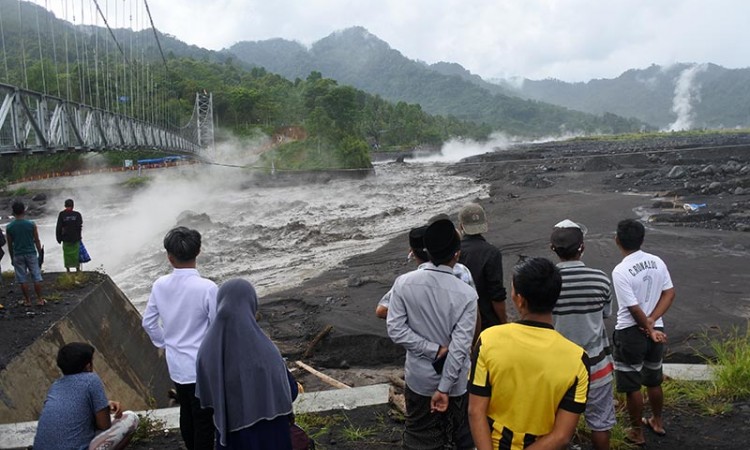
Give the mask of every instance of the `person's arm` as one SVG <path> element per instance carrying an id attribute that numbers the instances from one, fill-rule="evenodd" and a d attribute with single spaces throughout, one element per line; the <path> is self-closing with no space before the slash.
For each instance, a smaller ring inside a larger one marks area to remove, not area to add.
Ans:
<path id="1" fill-rule="evenodd" d="M 564 410 L 558 409 L 552 431 L 548 434 L 541 437 L 525 449 L 532 450 L 558 450 L 566 448 L 572 438 L 579 420 L 579 414 Z"/>
<path id="2" fill-rule="evenodd" d="M 673 287 L 668 289 L 662 291 L 662 292 L 656 306 L 652 312 L 648 317 L 655 322 L 663 316 L 671 306 L 674 300 L 675 296 L 675 291 Z"/>
<path id="3" fill-rule="evenodd" d="M 378 318 L 382 319 L 386 319 L 388 314 L 388 309 L 390 304 L 391 290 L 389 290 L 381 299 L 376 307 L 375 314 Z"/>
<path id="4" fill-rule="evenodd" d="M 392 288 L 391 302 L 387 317 L 387 333 L 393 342 L 400 345 L 417 356 L 432 359 L 437 357 L 440 345 L 430 341 L 412 330 L 409 324 L 404 300 L 397 289 L 398 283 Z"/>
<path id="5" fill-rule="evenodd" d="M 294 401 L 297 397 L 299 393 L 299 387 L 296 380 L 290 371 L 287 368 L 287 376 L 289 384 L 291 391 L 292 401 Z"/>
<path id="6" fill-rule="evenodd" d="M 500 324 L 504 324 L 508 322 L 506 308 L 506 304 L 505 300 L 492 300 L 491 302 L 493 309 L 495 313 L 498 317 L 500 321 Z"/>
<path id="7" fill-rule="evenodd" d="M 56 240 L 59 245 L 62 241 L 62 211 L 58 216 L 56 227 Z"/>
<path id="8" fill-rule="evenodd" d="M 582 351 L 575 381 L 565 394 L 560 402 L 555 416 L 555 420 L 551 432 L 539 438 L 527 449 L 532 450 L 563 449 L 567 447 L 575 431 L 580 415 L 585 410 L 589 388 L 589 384 L 590 362 L 586 353 Z"/>
<path id="9" fill-rule="evenodd" d="M 505 302 L 507 295 L 503 282 L 503 274 L 502 255 L 499 250 L 495 250 L 485 266 L 486 271 L 485 276 L 487 283 L 487 291 L 494 312 L 498 317 L 500 324 L 504 324 L 508 322 Z"/>
<path id="10" fill-rule="evenodd" d="M 448 393 L 451 389 L 458 381 L 460 374 L 469 355 L 475 331 L 477 311 L 477 305 L 476 296 L 466 303 L 465 307 L 458 317 L 460 318 L 452 330 L 445 363 L 437 390 L 442 393 Z"/>
<path id="11" fill-rule="evenodd" d="M 33 236 L 35 245 L 38 253 L 42 253 L 42 248 L 38 233 L 38 229 L 36 225 L 37 224 L 33 224 Z"/>
<path id="12" fill-rule="evenodd" d="M 607 318 L 611 316 L 612 312 L 612 305 L 614 302 L 614 290 L 610 281 L 604 296 L 606 297 L 602 312 L 603 314 L 603 318 Z"/>
<path id="13" fill-rule="evenodd" d="M 482 340 L 481 336 L 473 348 L 472 355 L 471 369 L 469 377 L 469 384 L 468 388 L 469 392 L 468 418 L 471 432 L 475 445 L 478 450 L 492 450 L 492 444 L 491 431 L 488 421 L 487 411 L 492 395 L 492 387 L 490 383 L 490 374 L 482 350 Z"/>
<path id="14" fill-rule="evenodd" d="M 491 398 L 473 394 L 470 394 L 468 411 L 470 428 L 472 437 L 477 450 L 492 450 L 492 443 L 491 432 L 487 418 L 487 409 Z"/>
<path id="15" fill-rule="evenodd" d="M 104 408 L 96 412 L 95 417 L 95 422 L 97 430 L 108 430 L 111 426 L 111 415 L 114 415 L 114 418 L 117 419 L 121 418 L 123 414 L 123 410 L 120 403 L 115 401 L 109 401 L 107 407 Z"/>
<path id="16" fill-rule="evenodd" d="M 111 406 L 108 406 L 96 412 L 95 417 L 95 422 L 97 430 L 108 430 L 111 426 L 111 421 L 110 412 Z"/>
<path id="17" fill-rule="evenodd" d="M 159 314 L 153 289 L 152 291 L 142 318 L 142 326 L 150 338 L 154 345 L 158 348 L 162 348 L 165 346 L 163 330 L 159 322 Z"/>
<path id="18" fill-rule="evenodd" d="M 215 284 L 213 284 L 208 291 L 206 299 L 206 304 L 207 312 L 209 320 L 209 324 L 213 322 L 216 316 L 217 306 L 217 298 L 218 286 Z"/>
<path id="19" fill-rule="evenodd" d="M 13 250 L 13 239 L 10 233 L 7 233 L 7 228 L 6 231 L 6 245 L 7 243 L 9 257 L 12 263 L 14 255 Z"/>

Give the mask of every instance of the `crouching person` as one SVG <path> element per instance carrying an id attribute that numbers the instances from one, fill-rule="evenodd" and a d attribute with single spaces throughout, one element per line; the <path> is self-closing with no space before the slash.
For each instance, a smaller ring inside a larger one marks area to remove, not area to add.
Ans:
<path id="1" fill-rule="evenodd" d="M 57 364 L 64 375 L 55 381 L 50 388 L 39 420 L 33 448 L 39 450 L 73 449 L 78 450 L 93 449 L 122 449 L 127 446 L 138 425 L 138 416 L 130 411 L 123 411 L 119 402 L 107 400 L 102 382 L 98 375 L 93 372 L 93 363 L 94 347 L 85 343 L 70 343 L 60 349 L 57 356 Z"/>

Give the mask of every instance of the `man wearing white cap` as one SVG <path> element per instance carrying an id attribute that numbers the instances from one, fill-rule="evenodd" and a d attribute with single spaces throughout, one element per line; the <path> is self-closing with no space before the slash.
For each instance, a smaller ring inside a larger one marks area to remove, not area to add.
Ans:
<path id="1" fill-rule="evenodd" d="M 482 234 L 487 232 L 487 221 L 484 209 L 479 204 L 469 203 L 463 207 L 459 213 L 459 229 L 462 234 L 460 263 L 468 267 L 472 275 L 478 295 L 478 309 L 481 322 L 480 327 L 482 331 L 491 326 L 507 323 L 506 305 L 505 307 L 506 293 L 503 283 L 502 254 L 498 248 L 486 241 Z"/>
<path id="2" fill-rule="evenodd" d="M 556 224 L 550 238 L 551 249 L 561 259 L 557 265 L 562 277 L 562 288 L 553 312 L 554 328 L 568 339 L 584 348 L 589 357 L 590 366 L 589 391 L 584 415 L 591 432 L 592 445 L 595 450 L 609 450 L 610 432 L 616 422 L 612 384 L 614 366 L 604 321 L 611 313 L 613 291 L 610 280 L 603 271 L 587 267 L 581 260 L 585 248 L 584 239 L 586 227 L 567 219 Z"/>

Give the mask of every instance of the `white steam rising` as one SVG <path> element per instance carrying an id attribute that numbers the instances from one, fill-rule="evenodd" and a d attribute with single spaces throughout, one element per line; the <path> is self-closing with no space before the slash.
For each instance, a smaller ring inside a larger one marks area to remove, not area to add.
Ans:
<path id="1" fill-rule="evenodd" d="M 439 153 L 426 154 L 422 155 L 418 153 L 412 158 L 407 158 L 407 160 L 420 163 L 427 163 L 431 162 L 448 163 L 456 162 L 469 157 L 507 149 L 518 141 L 502 133 L 494 133 L 487 142 L 481 143 L 471 140 L 464 140 L 454 139 L 447 142 L 443 145 Z"/>
<path id="2" fill-rule="evenodd" d="M 687 130 L 692 127 L 693 118 L 693 104 L 700 101 L 700 85 L 694 81 L 696 76 L 708 68 L 708 64 L 696 64 L 682 71 L 677 79 L 675 87 L 672 110 L 677 116 L 676 120 L 667 127 L 668 131 L 674 131 Z"/>
<path id="3" fill-rule="evenodd" d="M 186 225 L 199 230 L 203 236 L 203 247 L 198 262 L 201 273 L 220 283 L 235 276 L 249 279 L 262 295 L 293 286 L 338 264 L 351 256 L 372 251 L 397 234 L 421 224 L 434 214 L 453 212 L 468 200 L 486 195 L 486 188 L 467 178 L 447 175 L 435 164 L 385 164 L 376 166 L 377 174 L 362 180 L 333 179 L 326 183 L 289 186 L 268 180 L 257 180 L 254 171 L 240 168 L 196 165 L 142 171 L 142 176 L 150 179 L 147 186 L 134 191 L 121 183 L 138 175 L 137 171 L 47 180 L 37 187 L 56 192 L 48 199 L 46 216 L 35 218 L 47 251 L 45 271 L 63 271 L 62 254 L 54 239 L 55 221 L 65 198 L 73 198 L 84 219 L 83 239 L 92 257 L 86 269 L 103 268 L 138 308 L 142 308 L 155 279 L 171 271 L 162 246 L 163 236 L 186 210 L 195 212 L 197 220 Z M 224 164 L 242 165 L 251 163 L 258 153 L 256 146 L 220 146 L 218 151 Z"/>
<path id="4" fill-rule="evenodd" d="M 581 136 L 581 133 L 573 133 L 569 132 L 563 133 L 557 136 L 550 136 L 542 137 L 532 140 L 524 138 L 514 137 L 509 136 L 501 132 L 496 132 L 491 135 L 487 142 L 477 142 L 472 140 L 456 139 L 446 142 L 438 153 L 431 153 L 425 152 L 423 155 L 416 151 L 413 157 L 404 159 L 407 161 L 417 163 L 454 163 L 470 157 L 495 152 L 506 150 L 516 145 L 541 143 L 565 140 Z"/>

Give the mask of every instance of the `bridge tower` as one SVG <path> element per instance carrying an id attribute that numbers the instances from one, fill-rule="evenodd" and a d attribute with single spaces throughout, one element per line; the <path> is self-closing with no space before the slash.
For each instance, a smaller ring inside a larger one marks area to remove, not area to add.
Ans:
<path id="1" fill-rule="evenodd" d="M 205 91 L 196 93 L 196 98 L 195 105 L 197 112 L 197 122 L 196 126 L 197 136 L 196 142 L 202 149 L 214 150 L 215 141 L 214 136 L 213 106 L 212 97 L 212 93 L 207 93 Z"/>

